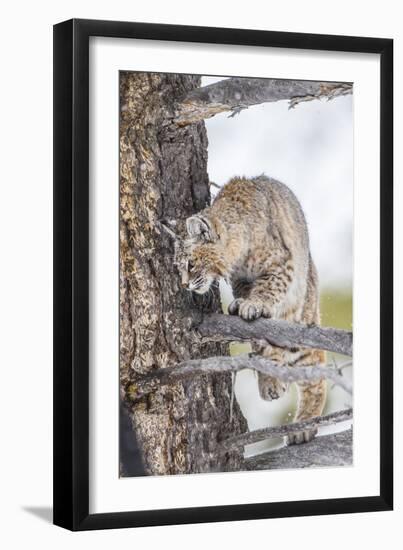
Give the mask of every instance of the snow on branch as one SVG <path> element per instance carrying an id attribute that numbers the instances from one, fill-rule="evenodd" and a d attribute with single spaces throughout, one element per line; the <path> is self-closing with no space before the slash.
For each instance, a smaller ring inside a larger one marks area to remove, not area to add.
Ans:
<path id="1" fill-rule="evenodd" d="M 282 437 L 314 428 L 332 425 L 353 419 L 353 412 L 352 408 L 348 408 L 327 415 L 315 417 L 308 420 L 277 426 L 264 428 L 244 433 L 224 440 L 220 445 L 219 452 L 228 452 L 263 440 Z M 300 448 L 307 444 L 296 446 Z"/>
<path id="2" fill-rule="evenodd" d="M 211 357 L 204 359 L 194 359 L 179 363 L 173 366 L 156 370 L 140 378 L 127 389 L 131 398 L 136 400 L 164 385 L 168 385 L 197 376 L 214 373 L 227 372 L 235 372 L 246 368 L 255 370 L 279 379 L 287 383 L 315 381 L 322 379 L 330 379 L 334 384 L 343 388 L 347 393 L 352 394 L 352 387 L 350 383 L 342 374 L 340 370 L 327 366 L 302 366 L 294 367 L 278 365 L 259 355 L 244 354 L 232 357 L 228 356 Z"/>
<path id="3" fill-rule="evenodd" d="M 179 104 L 174 121 L 178 126 L 185 126 L 226 111 L 231 111 L 233 116 L 252 105 L 283 100 L 289 100 L 289 108 L 294 108 L 298 103 L 311 100 L 325 98 L 329 100 L 335 97 L 352 93 L 352 83 L 328 82 L 249 78 L 229 78 L 210 85 L 193 90 Z"/>
<path id="4" fill-rule="evenodd" d="M 266 319 L 261 318 L 251 322 L 246 321 L 239 317 L 221 314 L 211 314 L 205 316 L 200 324 L 194 327 L 202 337 L 208 340 L 215 339 L 229 341 L 239 341 L 262 340 L 276 346 L 289 348 L 298 347 L 319 349 L 352 356 L 352 349 L 353 337 L 352 332 L 340 329 L 291 323 L 282 320 Z"/>

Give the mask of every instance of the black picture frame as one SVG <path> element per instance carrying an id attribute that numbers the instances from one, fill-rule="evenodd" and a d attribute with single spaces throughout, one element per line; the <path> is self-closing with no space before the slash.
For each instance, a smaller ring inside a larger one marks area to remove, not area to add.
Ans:
<path id="1" fill-rule="evenodd" d="M 280 32 L 73 19 L 54 26 L 54 523 L 70 530 L 83 530 L 224 521 L 391 510 L 393 504 L 393 235 L 393 41 L 388 39 L 320 35 Z M 381 206 L 381 285 L 380 336 L 381 340 L 380 409 L 381 420 L 380 441 L 380 494 L 365 497 L 272 503 L 266 503 L 94 514 L 89 513 L 89 183 L 89 38 L 93 36 L 272 47 L 349 52 L 378 53 L 381 58 L 380 186 Z"/>

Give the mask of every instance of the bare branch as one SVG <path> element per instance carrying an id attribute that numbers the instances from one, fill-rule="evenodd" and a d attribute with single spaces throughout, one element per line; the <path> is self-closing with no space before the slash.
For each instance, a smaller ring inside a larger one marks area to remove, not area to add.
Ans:
<path id="1" fill-rule="evenodd" d="M 226 452 L 267 439 L 284 437 L 284 436 L 322 426 L 327 426 L 352 419 L 353 415 L 352 407 L 323 416 L 315 417 L 308 420 L 277 426 L 259 429 L 229 438 L 222 442 L 219 448 L 219 452 Z"/>
<path id="2" fill-rule="evenodd" d="M 222 187 L 214 182 L 210 181 L 209 183 L 210 187 L 214 187 L 218 189 L 222 189 L 220 188 Z"/>
<path id="3" fill-rule="evenodd" d="M 251 322 L 245 321 L 241 317 L 221 314 L 212 314 L 204 317 L 202 322 L 195 327 L 202 337 L 208 340 L 214 339 L 232 341 L 265 340 L 275 346 L 292 348 L 298 346 L 305 348 L 319 349 L 352 356 L 352 345 L 353 337 L 351 332 L 345 330 L 316 326 L 310 326 L 299 324 L 293 324 L 286 321 L 261 318 Z"/>
<path id="4" fill-rule="evenodd" d="M 179 105 L 176 114 L 175 123 L 181 127 L 213 116 L 218 113 L 226 111 L 232 111 L 232 116 L 253 105 L 284 100 L 290 100 L 290 108 L 294 108 L 299 102 L 323 98 L 331 99 L 338 96 L 352 93 L 352 84 L 348 83 L 287 80 L 246 78 L 230 78 L 218 82 L 214 84 L 196 89 L 189 93 Z"/>
<path id="5" fill-rule="evenodd" d="M 251 355 L 246 354 L 233 357 L 229 356 L 221 356 L 202 359 L 195 359 L 180 363 L 175 366 L 159 369 L 140 378 L 129 387 L 129 394 L 132 399 L 138 399 L 151 392 L 163 385 L 169 385 L 181 380 L 189 379 L 198 376 L 215 372 L 234 372 L 248 368 L 267 374 L 288 383 L 297 382 L 306 382 L 324 379 L 328 379 L 343 388 L 347 393 L 352 394 L 352 388 L 350 382 L 331 367 L 319 366 L 302 366 L 294 367 L 278 365 L 259 355 Z"/>
<path id="6" fill-rule="evenodd" d="M 352 442 L 353 432 L 351 428 L 344 431 L 328 435 L 317 437 L 310 442 L 300 445 L 285 446 L 281 448 L 245 459 L 246 470 L 287 469 L 338 466 L 348 466 L 353 464 L 353 451 Z"/>

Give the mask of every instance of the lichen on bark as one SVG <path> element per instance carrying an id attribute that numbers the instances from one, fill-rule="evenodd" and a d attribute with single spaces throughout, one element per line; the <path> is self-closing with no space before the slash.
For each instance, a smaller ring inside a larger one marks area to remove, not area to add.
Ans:
<path id="1" fill-rule="evenodd" d="M 193 303 L 186 292 L 180 288 L 179 279 L 173 264 L 173 245 L 168 235 L 160 231 L 158 222 L 162 219 L 175 219 L 180 221 L 209 204 L 210 198 L 207 170 L 207 138 L 204 123 L 200 122 L 181 128 L 172 124 L 177 100 L 200 85 L 200 77 L 184 75 L 120 72 L 120 377 L 121 397 L 129 411 L 130 418 L 142 451 L 144 465 L 148 474 L 172 474 L 237 470 L 242 464 L 242 455 L 239 450 L 219 457 L 214 453 L 217 443 L 230 436 L 245 432 L 247 425 L 236 402 L 230 419 L 231 375 L 227 373 L 211 375 L 162 387 L 143 398 L 133 401 L 128 391 L 140 376 L 188 359 L 229 354 L 227 343 L 203 342 L 191 328 L 199 315 L 201 304 Z M 217 291 L 211 303 L 202 305 L 207 312 L 220 312 L 219 297 Z"/>

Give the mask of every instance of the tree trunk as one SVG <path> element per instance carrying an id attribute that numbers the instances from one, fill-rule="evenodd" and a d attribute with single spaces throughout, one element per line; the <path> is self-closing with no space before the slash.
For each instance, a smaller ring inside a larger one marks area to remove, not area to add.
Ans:
<path id="1" fill-rule="evenodd" d="M 212 374 L 158 388 L 153 393 L 136 400 L 131 397 L 138 378 L 159 368 L 164 368 L 189 359 L 229 354 L 227 344 L 215 342 L 206 343 L 191 329 L 200 314 L 201 304 L 193 304 L 189 294 L 180 288 L 178 275 L 173 264 L 173 244 L 167 234 L 159 230 L 158 219 L 182 220 L 209 204 L 210 198 L 207 170 L 207 138 L 203 121 L 179 129 L 172 124 L 176 104 L 179 99 L 200 85 L 200 78 L 192 76 L 137 73 L 128 72 L 120 74 L 120 368 L 121 396 L 129 411 L 129 416 L 140 446 L 145 469 L 148 474 L 178 474 L 199 472 L 239 470 L 242 462 L 242 454 L 238 449 L 217 457 L 213 452 L 219 442 L 226 438 L 246 431 L 247 425 L 235 400 L 230 422 L 231 378 L 230 373 Z M 220 312 L 220 303 L 217 291 L 210 304 L 203 304 L 205 312 Z"/>

